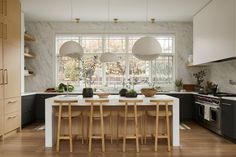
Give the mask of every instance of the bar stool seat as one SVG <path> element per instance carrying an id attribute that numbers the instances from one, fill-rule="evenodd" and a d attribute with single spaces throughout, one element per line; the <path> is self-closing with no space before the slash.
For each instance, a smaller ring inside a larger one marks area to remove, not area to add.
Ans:
<path id="1" fill-rule="evenodd" d="M 128 112 L 127 114 L 127 118 L 134 118 L 135 116 L 136 115 L 132 112 Z M 124 112 L 120 112 L 117 114 L 121 117 L 125 117 L 125 113 Z M 143 112 L 139 111 L 137 113 L 137 117 L 141 117 L 143 114 Z"/>
<path id="2" fill-rule="evenodd" d="M 147 115 L 149 116 L 156 117 L 156 111 L 147 111 Z M 159 111 L 159 117 L 163 117 L 166 116 L 166 112 L 164 111 Z M 167 115 L 169 116 L 172 116 L 172 112 L 170 111 L 169 110 Z"/>
<path id="3" fill-rule="evenodd" d="M 73 118 L 78 117 L 82 114 L 81 113 L 80 111 L 72 111 L 71 114 L 72 119 Z M 69 118 L 69 115 L 67 111 L 63 112 L 62 110 L 61 117 L 64 118 Z M 56 111 L 55 116 L 57 116 L 58 118 L 59 114 L 58 111 L 57 113 Z"/>
<path id="4" fill-rule="evenodd" d="M 93 114 L 93 118 L 100 118 L 101 116 L 100 115 L 100 111 L 94 111 Z M 103 111 L 103 117 L 107 117 L 111 116 L 111 112 L 109 111 Z"/>

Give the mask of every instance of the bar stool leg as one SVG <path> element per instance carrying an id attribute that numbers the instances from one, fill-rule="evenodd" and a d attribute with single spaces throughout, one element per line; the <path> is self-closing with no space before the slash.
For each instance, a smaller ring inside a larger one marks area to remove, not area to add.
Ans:
<path id="1" fill-rule="evenodd" d="M 139 141 L 138 128 L 138 122 L 137 111 L 137 107 L 135 104 L 134 108 L 135 122 L 135 129 L 136 143 L 136 151 L 139 152 Z"/>
<path id="2" fill-rule="evenodd" d="M 112 118 L 112 112 L 110 112 L 109 122 L 110 136 L 111 136 L 110 139 L 111 144 L 113 144 L 113 131 Z"/>
<path id="3" fill-rule="evenodd" d="M 119 115 L 117 111 L 117 141 L 116 139 L 118 145 L 119 142 Z"/>
<path id="4" fill-rule="evenodd" d="M 89 127 L 89 152 L 91 152 L 92 141 L 92 137 L 93 123 L 93 105 L 91 105 L 90 117 L 89 120 L 90 118 Z"/>
<path id="5" fill-rule="evenodd" d="M 146 112 L 145 111 L 144 118 L 144 144 L 148 143 L 147 142 L 146 128 L 147 124 L 146 126 L 147 120 Z"/>
<path id="6" fill-rule="evenodd" d="M 126 138 L 127 124 L 127 104 L 125 107 L 125 111 L 124 124 L 123 138 L 123 152 L 127 151 L 126 150 Z"/>
<path id="7" fill-rule="evenodd" d="M 156 108 L 156 121 L 155 134 L 155 151 L 157 151 L 158 140 L 159 128 L 159 105 L 157 105 Z"/>
<path id="8" fill-rule="evenodd" d="M 167 132 L 167 140 L 168 146 L 168 150 L 169 152 L 171 148 L 170 147 L 170 131 L 169 118 L 168 109 L 168 105 L 166 105 L 166 118 Z"/>
<path id="9" fill-rule="evenodd" d="M 83 117 L 84 119 L 83 114 L 82 112 L 80 117 L 81 125 L 81 133 L 82 135 L 81 139 L 81 143 L 84 144 L 84 121 Z"/>
<path id="10" fill-rule="evenodd" d="M 69 121 L 69 136 L 70 148 L 70 152 L 74 151 L 73 150 L 72 137 L 72 124 L 71 111 L 71 106 L 69 105 L 68 109 L 69 107 L 69 112 L 68 110 L 69 114 L 69 119 L 68 117 Z"/>
<path id="11" fill-rule="evenodd" d="M 56 151 L 59 152 L 60 148 L 60 141 L 61 127 L 61 118 L 62 108 L 60 104 L 59 108 L 58 119 L 58 123 L 57 127 L 58 125 L 57 130 L 57 142 Z"/>
<path id="12" fill-rule="evenodd" d="M 140 119 L 140 128 L 141 136 L 140 140 L 142 145 L 144 144 L 144 137 L 143 139 L 144 135 L 143 120 L 143 116 L 142 116 L 138 119 Z"/>
<path id="13" fill-rule="evenodd" d="M 103 109 L 101 104 L 100 107 L 100 111 L 101 125 L 101 129 L 102 143 L 102 152 L 105 152 L 105 145 L 104 132 L 104 128 L 103 115 Z"/>

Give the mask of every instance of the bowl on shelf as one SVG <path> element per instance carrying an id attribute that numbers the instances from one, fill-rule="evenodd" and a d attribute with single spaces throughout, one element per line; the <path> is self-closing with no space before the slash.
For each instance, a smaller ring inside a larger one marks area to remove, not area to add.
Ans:
<path id="1" fill-rule="evenodd" d="M 145 97 L 152 97 L 156 94 L 157 90 L 154 88 L 143 88 L 142 87 L 141 92 Z"/>
<path id="2" fill-rule="evenodd" d="M 111 94 L 107 93 L 97 93 L 98 97 L 101 98 L 109 98 L 107 97 Z"/>

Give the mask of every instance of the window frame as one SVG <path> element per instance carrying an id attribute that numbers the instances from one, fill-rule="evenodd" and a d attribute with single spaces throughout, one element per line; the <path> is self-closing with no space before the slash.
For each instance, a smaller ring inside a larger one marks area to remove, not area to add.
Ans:
<path id="1" fill-rule="evenodd" d="M 100 55 L 105 52 L 105 43 L 107 39 L 107 37 L 125 37 L 125 53 L 115 53 L 118 55 L 126 55 L 125 66 L 128 67 L 125 71 L 125 76 L 123 77 L 127 80 L 130 77 L 129 72 L 130 67 L 129 66 L 128 60 L 133 56 L 132 53 L 129 53 L 129 38 L 132 37 L 140 37 L 138 38 L 145 36 L 152 36 L 156 38 L 161 37 L 167 37 L 172 38 L 172 46 L 173 52 L 171 53 L 161 53 L 160 57 L 161 56 L 169 56 L 173 58 L 173 68 L 172 70 L 173 80 L 169 82 L 158 83 L 158 85 L 168 86 L 173 84 L 176 76 L 176 70 L 177 66 L 176 57 L 176 37 L 175 33 L 166 33 L 146 34 L 118 34 L 114 33 L 108 34 L 90 34 L 86 33 L 76 34 L 67 34 L 61 33 L 55 35 L 55 49 L 53 50 L 57 51 L 54 53 L 55 57 L 55 61 L 54 59 L 55 65 L 55 71 L 54 69 L 55 74 L 54 75 L 55 79 L 55 83 L 56 87 L 60 82 L 58 82 L 58 54 L 59 50 L 57 48 L 57 39 L 61 37 L 75 38 L 73 37 L 79 38 L 79 43 L 82 43 L 81 38 L 86 37 L 101 37 L 102 39 L 102 53 L 87 53 L 83 55 Z M 107 77 L 105 69 L 106 67 L 105 63 L 102 63 L 102 84 L 103 86 L 107 84 L 106 81 Z M 149 81 L 151 81 L 153 77 L 152 72 L 152 61 L 148 61 L 150 66 L 149 71 Z M 77 85 L 81 87 L 81 82 Z M 141 86 L 143 85 L 142 83 Z"/>

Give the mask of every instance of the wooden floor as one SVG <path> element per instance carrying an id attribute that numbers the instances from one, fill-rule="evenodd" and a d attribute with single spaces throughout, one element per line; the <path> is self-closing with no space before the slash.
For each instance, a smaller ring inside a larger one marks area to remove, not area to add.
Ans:
<path id="1" fill-rule="evenodd" d="M 141 145 L 141 152 L 136 154 L 135 149 L 135 145 L 134 141 L 129 141 L 127 147 L 127 153 L 122 153 L 122 141 L 117 145 L 115 141 L 112 145 L 106 140 L 106 153 L 101 153 L 101 149 L 99 141 L 95 142 L 92 153 L 88 153 L 88 145 L 86 144 L 82 145 L 80 141 L 75 141 L 74 146 L 74 152 L 69 154 L 68 143 L 66 142 L 62 143 L 62 149 L 60 153 L 56 153 L 55 148 L 51 149 L 44 149 L 44 131 L 40 131 L 32 130 L 33 126 L 23 129 L 22 132 L 5 139 L 4 143 L 0 141 L 0 157 L 55 157 L 119 157 L 135 157 L 133 156 L 142 157 L 178 157 L 176 156 L 186 157 L 236 157 L 236 145 L 220 137 L 201 127 L 196 124 L 191 122 L 192 123 L 185 123 L 193 129 L 189 130 L 181 130 L 181 147 L 176 147 L 170 152 L 166 152 L 165 142 L 160 142 L 159 152 L 153 152 L 153 145 L 150 140 L 146 145 Z"/>

